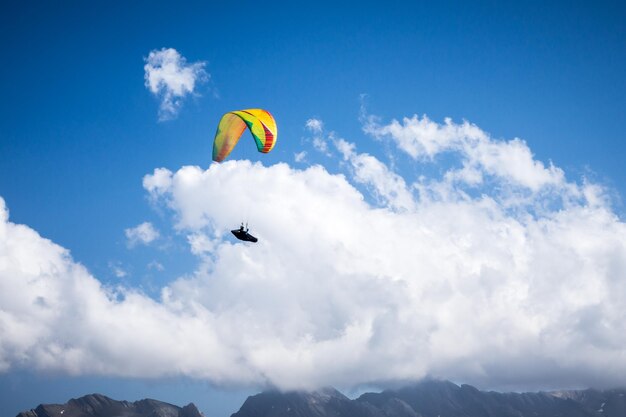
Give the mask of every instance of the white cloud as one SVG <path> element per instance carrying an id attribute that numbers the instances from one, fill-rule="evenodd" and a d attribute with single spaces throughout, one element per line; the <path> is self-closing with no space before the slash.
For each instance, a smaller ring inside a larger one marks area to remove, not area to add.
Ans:
<path id="1" fill-rule="evenodd" d="M 420 117 L 416 115 L 410 118 L 404 118 L 402 122 L 394 120 L 387 125 L 380 125 L 375 118 L 366 118 L 365 131 L 378 139 L 389 138 L 396 143 L 399 148 L 415 159 L 433 159 L 439 154 L 445 152 L 454 152 L 461 155 L 464 168 L 456 177 L 457 180 L 473 183 L 483 181 L 476 174 L 480 171 L 506 180 L 514 184 L 536 191 L 547 186 L 563 186 L 565 181 L 563 171 L 550 164 L 547 168 L 541 161 L 535 160 L 530 150 L 525 142 L 517 138 L 509 141 L 495 140 L 477 126 L 465 121 L 458 125 L 448 118 L 441 124 L 432 121 L 426 116 Z"/>
<path id="2" fill-rule="evenodd" d="M 317 133 L 318 134 L 323 132 L 323 123 L 320 119 L 311 118 L 310 120 L 309 118 L 305 124 L 306 128 L 313 133 Z"/>
<path id="3" fill-rule="evenodd" d="M 204 234 L 200 233 L 192 234 L 187 235 L 187 239 L 192 253 L 199 256 L 208 254 L 214 251 L 216 246 L 220 242 L 215 239 L 211 239 Z"/>
<path id="4" fill-rule="evenodd" d="M 294 158 L 295 162 L 302 163 L 306 161 L 307 152 L 306 151 L 302 151 L 294 154 Z"/>
<path id="5" fill-rule="evenodd" d="M 305 124 L 305 128 L 313 135 L 310 139 L 313 146 L 316 150 L 328 156 L 332 156 L 329 150 L 328 142 L 328 138 L 324 134 L 324 125 L 322 121 L 318 119 L 312 118 L 307 120 Z"/>
<path id="6" fill-rule="evenodd" d="M 329 149 L 328 144 L 326 140 L 323 136 L 316 136 L 312 138 L 312 143 L 314 148 L 318 151 L 328 156 L 331 156 Z"/>
<path id="7" fill-rule="evenodd" d="M 484 140 L 476 157 L 464 146 L 446 146 L 467 162 L 467 172 L 450 171 L 437 181 L 412 184 L 374 156 L 357 152 L 357 147 L 343 139 L 334 142 L 349 168 L 349 175 L 335 174 L 318 165 L 299 170 L 282 163 L 267 167 L 247 161 L 228 161 L 205 170 L 190 165 L 175 171 L 159 169 L 144 178 L 144 186 L 158 204 L 171 210 L 175 228 L 188 239 L 189 249 L 199 260 L 194 273 L 170 282 L 157 302 L 130 289 L 113 291 L 104 287 L 62 249 L 26 226 L 11 223 L 0 199 L 0 368 L 25 367 L 83 373 L 152 377 L 182 374 L 220 384 L 272 384 L 285 389 L 331 385 L 344 386 L 432 375 L 494 388 L 519 387 L 605 386 L 626 384 L 626 261 L 626 225 L 612 212 L 600 187 L 590 183 L 574 184 L 532 160 L 524 162 L 540 180 L 518 179 L 512 166 L 500 173 L 483 153 L 496 146 L 495 161 L 506 148 L 524 161 L 525 144 Z M 229 237 L 229 229 L 237 225 L 246 206 L 255 207 L 250 218 L 251 231 L 260 239 L 257 244 L 238 243 Z M 480 182 L 480 175 L 502 177 L 497 193 L 466 194 L 467 179 Z M 583 195 L 553 209 L 544 206 L 546 194 L 560 194 L 565 190 Z M 381 199 L 375 207 L 354 183 L 364 183 Z M 426 187 L 433 198 L 414 198 L 410 187 Z M 507 203 L 521 193 L 525 203 L 512 211 Z M 463 141 L 464 134 L 448 136 L 449 144 Z M 499 195 L 504 183 L 509 184 L 506 200 Z M 529 194 L 527 184 L 543 184 Z M 432 190 L 447 186 L 449 194 Z"/>
<path id="8" fill-rule="evenodd" d="M 152 198 L 157 198 L 163 191 L 168 189 L 171 185 L 171 171 L 165 168 L 157 168 L 152 175 L 145 176 L 143 180 L 143 186 L 150 194 Z"/>
<path id="9" fill-rule="evenodd" d="M 132 248 L 138 244 L 148 244 L 159 238 L 160 235 L 157 229 L 149 222 L 144 222 L 133 228 L 129 228 L 125 229 L 125 234 L 127 241 L 128 246 Z"/>
<path id="10" fill-rule="evenodd" d="M 176 50 L 172 48 L 164 48 L 151 51 L 145 61 L 145 85 L 152 93 L 160 98 L 161 102 L 159 112 L 159 120 L 166 120 L 175 118 L 178 114 L 185 96 L 194 93 L 197 83 L 205 81 L 210 77 L 204 69 L 206 62 L 199 62 L 188 64 L 185 58 Z"/>
<path id="11" fill-rule="evenodd" d="M 119 262 L 115 262 L 111 261 L 108 266 L 109 266 L 109 268 L 117 278 L 124 278 L 129 275 L 128 274 L 128 273 Z"/>
<path id="12" fill-rule="evenodd" d="M 148 269 L 151 270 L 155 270 L 161 272 L 165 270 L 165 267 L 159 262 L 155 260 L 152 260 L 147 266 Z"/>
<path id="13" fill-rule="evenodd" d="M 366 154 L 359 154 L 355 152 L 355 145 L 348 142 L 342 139 L 337 139 L 335 144 L 345 160 L 349 161 L 356 181 L 363 184 L 369 185 L 374 194 L 383 206 L 389 207 L 398 210 L 412 210 L 415 206 L 414 199 L 403 178 L 389 169 L 386 165 L 372 155 Z"/>
<path id="14" fill-rule="evenodd" d="M 520 383 L 508 369 L 515 367 L 527 384 L 603 384 L 624 382 L 615 368 L 607 372 L 608 363 L 626 370 L 623 352 L 625 314 L 621 308 L 625 286 L 618 278 L 626 272 L 626 227 L 607 207 L 582 203 L 539 216 L 509 211 L 492 199 L 484 198 L 413 202 L 413 209 L 398 212 L 370 207 L 344 176 L 332 175 L 319 166 L 300 171 L 281 165 L 266 167 L 233 161 L 204 171 L 190 166 L 171 174 L 170 188 L 161 192 L 165 203 L 175 211 L 179 230 L 211 236 L 224 232 L 214 226 L 238 223 L 237 208 L 254 203 L 259 219 L 252 224 L 261 240 L 257 246 L 217 244 L 210 259 L 193 280 L 180 280 L 170 286 L 171 299 L 191 300 L 210 309 L 227 305 L 221 318 L 232 317 L 251 350 L 241 355 L 256 369 L 282 387 L 296 387 L 300 384 L 345 384 L 390 379 L 418 377 L 429 374 L 482 384 L 501 385 Z M 354 145 L 338 142 L 349 162 L 368 155 L 357 154 Z M 372 183 L 395 176 L 387 172 L 369 178 Z M 237 196 L 228 196 L 231 189 L 246 190 Z M 264 189 L 270 177 L 275 185 Z M 542 367 L 530 367 L 533 361 Z"/>

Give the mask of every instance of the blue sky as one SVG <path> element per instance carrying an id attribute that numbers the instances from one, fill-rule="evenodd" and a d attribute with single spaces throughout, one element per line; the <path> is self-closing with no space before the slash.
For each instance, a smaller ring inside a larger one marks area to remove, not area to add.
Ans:
<path id="1" fill-rule="evenodd" d="M 539 389 L 554 387 L 626 384 L 619 376 L 602 374 L 602 358 L 623 358 L 623 314 L 615 295 L 624 289 L 624 136 L 622 123 L 626 109 L 626 10 L 619 2 L 585 3 L 417 2 L 365 3 L 358 7 L 325 3 L 274 5 L 134 2 L 123 7 L 104 3 L 68 2 L 36 6 L 8 5 L 0 18 L 2 101 L 0 105 L 0 192 L 9 226 L 0 249 L 4 344 L 0 344 L 1 411 L 8 415 L 43 402 L 59 402 L 94 391 L 131 400 L 150 396 L 176 403 L 196 402 L 207 416 L 230 415 L 247 395 L 271 385 L 286 389 L 331 384 L 347 389 L 433 375 L 496 389 Z M 151 373 L 149 361 L 126 373 L 122 369 L 143 353 L 139 345 L 125 357 L 123 336 L 118 347 L 93 348 L 111 332 L 133 333 L 112 321 L 101 333 L 80 337 L 65 326 L 73 310 L 88 315 L 127 309 L 172 323 L 143 337 L 172 337 L 165 329 L 185 329 L 178 336 L 209 335 L 153 359 L 172 363 Z M 276 116 L 280 135 L 274 152 L 262 157 L 238 147 L 229 164 L 211 166 L 212 137 L 223 112 L 250 107 L 265 107 Z M 204 73 L 166 121 L 158 111 L 163 97 L 146 87 L 146 58 L 169 48 L 178 54 L 180 69 L 196 64 Z M 45 291 L 65 293 L 67 283 L 101 283 L 88 292 L 105 306 L 99 313 L 66 301 L 48 302 L 62 319 L 23 312 L 6 298 L 9 291 L 22 291 L 46 306 Z M 226 233 L 247 215 L 263 243 L 255 247 L 236 244 Z M 27 323 L 41 323 L 41 332 L 68 335 L 56 354 L 41 347 L 59 338 L 41 335 L 41 345 L 22 343 Z M 208 360 L 172 362 L 204 342 L 228 370 Z M 394 266 L 413 260 L 419 247 L 450 268 L 416 264 L 411 272 Z M 457 331 L 449 322 L 471 312 L 479 317 L 462 340 L 448 340 Z M 380 260 L 365 236 L 334 233 L 348 224 L 378 233 Z M 398 245 L 382 230 L 404 224 L 415 238 Z M 133 244 L 127 236 L 146 222 L 159 234 Z M 484 231 L 504 230 L 506 254 L 489 244 L 495 237 Z M 557 360 L 569 346 L 583 346 L 580 355 Z M 347 363 L 328 373 L 330 355 Z M 382 299 L 371 292 L 383 282 L 389 298 Z M 552 309 L 543 308 L 555 294 L 564 304 Z M 410 363 L 408 352 L 423 353 L 424 363 Z M 511 318 L 510 332 L 495 326 L 504 317 Z M 518 371 L 506 376 L 496 370 L 504 363 Z M 272 359 L 296 351 L 280 368 Z M 392 347 L 376 342 L 390 338 L 405 342 Z M 545 367 L 525 367 L 529 355 Z M 514 311 L 499 305 L 506 293 Z M 317 259 L 315 267 L 290 261 Z M 432 317 L 415 307 L 428 304 Z M 547 284 L 533 281 L 544 272 Z M 477 342 L 490 334 L 494 343 Z M 84 355 L 74 361 L 70 351 Z"/>

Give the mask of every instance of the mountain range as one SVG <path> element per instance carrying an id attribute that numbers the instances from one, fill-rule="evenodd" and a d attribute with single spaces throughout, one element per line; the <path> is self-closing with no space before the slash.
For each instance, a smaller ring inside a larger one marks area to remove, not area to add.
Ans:
<path id="1" fill-rule="evenodd" d="M 239 410 L 230 417 L 626 417 L 626 389 L 600 390 L 589 389 L 583 390 L 525 393 L 503 393 L 479 390 L 469 385 L 457 385 L 448 381 L 427 380 L 411 385 L 378 393 L 366 393 L 355 399 L 350 399 L 332 387 L 310 392 L 298 391 L 285 392 L 269 391 L 248 397 Z M 193 403 L 181 408 L 167 403 L 149 399 L 133 402 L 117 401 L 99 394 L 91 394 L 61 405 L 41 405 L 34 409 L 20 413 L 17 417 L 204 417 Z"/>

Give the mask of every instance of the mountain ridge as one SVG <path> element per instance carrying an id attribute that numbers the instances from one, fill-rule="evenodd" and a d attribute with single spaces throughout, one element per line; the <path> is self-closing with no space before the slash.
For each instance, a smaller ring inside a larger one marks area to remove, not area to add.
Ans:
<path id="1" fill-rule="evenodd" d="M 249 397 L 237 412 L 233 413 L 230 417 L 431 417 L 626 417 L 626 389 L 617 389 L 602 391 L 593 389 L 547 392 L 503 393 L 492 391 L 482 391 L 468 384 L 457 385 L 449 381 L 425 380 L 396 389 L 389 389 L 378 393 L 368 392 L 353 400 L 343 395 L 331 397 L 325 401 L 319 401 L 319 392 L 294 391 L 282 393 L 271 391 L 262 393 Z"/>
<path id="2" fill-rule="evenodd" d="M 249 396 L 231 417 L 558 417 L 626 417 L 626 389 L 598 390 L 594 389 L 545 392 L 507 393 L 480 390 L 468 384 L 457 385 L 449 381 L 426 380 L 395 389 L 388 389 L 381 392 L 367 392 L 354 399 L 349 398 L 334 388 L 329 387 L 313 391 L 285 391 L 272 390 Z M 145 399 L 133 402 L 114 400 L 101 394 L 92 394 L 71 400 L 64 404 L 40 404 L 37 408 L 19 413 L 16 417 L 205 417 L 193 403 L 180 407 L 153 399 Z"/>
<path id="3" fill-rule="evenodd" d="M 41 404 L 34 409 L 18 413 L 16 417 L 205 417 L 193 403 L 180 407 L 164 402 L 152 399 L 145 399 L 132 402 L 114 400 L 104 395 L 96 393 L 70 399 L 66 404 Z"/>

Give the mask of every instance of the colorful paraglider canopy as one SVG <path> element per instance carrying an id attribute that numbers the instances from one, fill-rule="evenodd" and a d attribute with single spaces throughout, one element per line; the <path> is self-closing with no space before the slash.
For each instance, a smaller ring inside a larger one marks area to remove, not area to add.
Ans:
<path id="1" fill-rule="evenodd" d="M 257 148 L 259 152 L 266 153 L 270 152 L 273 148 L 276 142 L 277 134 L 277 128 L 276 123 L 273 117 L 268 111 L 261 109 L 248 109 L 246 110 L 234 111 L 224 114 L 219 123 L 215 137 L 213 147 L 213 160 L 219 162 L 223 161 L 231 152 L 238 142 L 247 126 L 250 131 L 256 143 Z"/>

